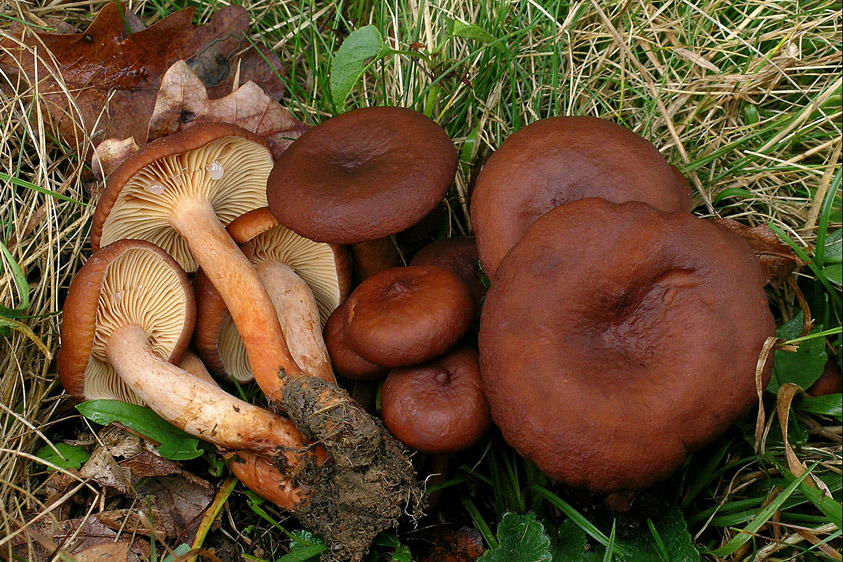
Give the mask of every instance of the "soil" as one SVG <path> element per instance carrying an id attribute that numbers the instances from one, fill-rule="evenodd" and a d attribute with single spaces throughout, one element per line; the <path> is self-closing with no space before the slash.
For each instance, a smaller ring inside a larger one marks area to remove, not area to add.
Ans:
<path id="1" fill-rule="evenodd" d="M 406 450 L 388 431 L 382 423 L 365 412 L 344 390 L 316 377 L 290 377 L 285 382 L 280 406 L 306 436 L 322 445 L 328 453 L 330 459 L 320 466 L 306 466 L 298 473 L 299 483 L 310 490 L 309 501 L 297 510 L 296 516 L 304 525 L 324 538 L 329 548 L 322 556 L 322 562 L 360 561 L 378 532 L 396 526 L 400 517 L 406 513 L 413 517 L 419 516 L 424 495 Z"/>

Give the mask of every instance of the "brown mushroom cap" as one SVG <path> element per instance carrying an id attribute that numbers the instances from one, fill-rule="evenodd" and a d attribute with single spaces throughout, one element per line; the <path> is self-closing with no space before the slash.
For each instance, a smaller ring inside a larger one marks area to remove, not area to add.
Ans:
<path id="1" fill-rule="evenodd" d="M 170 223 L 170 218 L 178 209 L 180 204 L 200 197 L 209 199 L 217 216 L 224 225 L 250 210 L 266 206 L 265 182 L 273 164 L 271 152 L 261 138 L 237 126 L 220 123 L 202 123 L 176 134 L 154 140 L 143 147 L 119 167 L 109 178 L 96 209 L 92 223 L 91 244 L 93 250 L 123 238 L 148 240 L 172 255 L 186 271 L 193 272 L 198 268 L 186 242 Z"/>
<path id="2" fill-rule="evenodd" d="M 464 282 L 473 296 L 476 309 L 480 309 L 486 288 L 482 281 L 482 272 L 479 265 L 475 237 L 458 236 L 435 241 L 419 250 L 411 260 L 410 265 L 433 265 L 443 267 L 457 274 Z"/>
<path id="3" fill-rule="evenodd" d="M 677 170 L 666 161 L 652 144 L 627 128 L 599 118 L 580 116 L 550 118 L 537 121 L 512 134 L 485 163 L 477 179 L 471 199 L 471 216 L 481 263 L 486 274 L 492 278 L 501 259 L 536 219 L 554 207 L 587 197 L 600 197 L 613 202 L 642 201 L 664 211 L 690 210 L 692 202 L 688 184 Z"/>
<path id="4" fill-rule="evenodd" d="M 194 326 L 196 312 L 193 291 L 187 276 L 170 255 L 152 244 L 144 241 L 125 239 L 103 248 L 90 257 L 79 271 L 70 288 L 64 305 L 61 335 L 61 348 L 58 354 L 56 368 L 66 392 L 79 399 L 112 399 L 143 405 L 143 401 L 118 375 L 105 358 L 105 344 L 114 330 L 129 322 L 139 324 L 148 334 L 150 347 L 160 356 L 172 362 L 178 362 L 188 347 Z"/>
<path id="5" fill-rule="evenodd" d="M 330 119 L 305 132 L 279 158 L 267 181 L 267 196 L 270 207 L 281 224 L 312 240 L 340 244 L 348 244 L 378 239 L 398 232 L 419 221 L 441 201 L 454 179 L 458 157 L 453 143 L 438 124 L 417 111 L 396 107 L 371 107 L 350 111 Z"/>
<path id="6" fill-rule="evenodd" d="M 332 361 L 334 368 L 338 374 L 350 380 L 363 381 L 375 381 L 384 378 L 388 372 L 387 368 L 367 361 L 350 348 L 346 339 L 346 328 L 347 308 L 344 303 L 335 310 L 326 323 L 323 335 L 325 343 Z"/>
<path id="7" fill-rule="evenodd" d="M 477 351 L 469 348 L 457 348 L 425 364 L 391 370 L 385 381 L 382 393 L 382 406 L 384 422 L 395 437 L 412 448 L 427 453 L 451 453 L 466 449 L 481 439 L 492 425 L 488 402 L 484 396 Z"/>
<path id="8" fill-rule="evenodd" d="M 278 263 L 287 265 L 305 282 L 312 292 L 319 310 L 322 326 L 337 306 L 346 299 L 350 291 L 350 267 L 345 247 L 314 242 L 298 235 L 279 224 L 266 206 L 244 214 L 228 224 L 227 230 L 253 264 L 267 264 Z M 198 312 L 193 344 L 212 373 L 217 376 L 229 376 L 241 382 L 250 382 L 253 378 L 243 342 L 221 297 L 201 268 L 194 279 Z"/>
<path id="9" fill-rule="evenodd" d="M 473 301 L 468 289 L 459 277 L 444 268 L 433 266 L 410 266 L 385 270 L 367 279 L 354 290 L 345 305 L 347 309 L 345 335 L 349 347 L 368 362 L 387 367 L 399 367 L 419 364 L 440 355 L 456 344 L 469 328 L 474 315 Z"/>
<path id="10" fill-rule="evenodd" d="M 479 334 L 481 372 L 494 419 L 508 442 L 552 477 L 596 493 L 644 489 L 667 477 L 680 465 L 687 453 L 708 443 L 757 402 L 755 369 L 765 339 L 776 333 L 764 290 L 760 267 L 750 248 L 735 234 L 685 212 L 664 213 L 638 202 L 616 204 L 592 197 L 558 207 L 537 220 L 503 260 L 484 303 Z M 771 363 L 764 373 L 764 386 L 770 378 Z"/>

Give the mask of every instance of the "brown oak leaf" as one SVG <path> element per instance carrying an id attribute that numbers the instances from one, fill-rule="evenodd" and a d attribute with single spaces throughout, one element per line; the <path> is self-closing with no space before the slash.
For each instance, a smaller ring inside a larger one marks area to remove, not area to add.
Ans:
<path id="1" fill-rule="evenodd" d="M 803 267 L 804 263 L 798 258 L 790 247 L 782 243 L 773 231 L 767 225 L 760 225 L 753 228 L 731 219 L 718 219 L 713 222 L 721 226 L 733 231 L 742 237 L 749 245 L 759 259 L 766 282 L 775 287 L 779 287 L 793 271 Z"/>
<path id="2" fill-rule="evenodd" d="M 148 28 L 133 32 L 140 27 L 138 18 L 130 17 L 120 2 L 108 2 L 85 32 L 75 34 L 41 33 L 21 25 L 14 25 L 9 33 L 0 38 L 0 69 L 22 94 L 30 95 L 37 90 L 46 112 L 45 118 L 53 129 L 70 147 L 79 148 L 85 141 L 85 134 L 90 135 L 94 144 L 105 138 L 133 138 L 143 144 L 162 76 L 175 61 L 185 60 L 206 86 L 211 97 L 221 97 L 231 92 L 236 76 L 242 82 L 253 80 L 273 99 L 279 99 L 285 91 L 277 73 L 283 72 L 278 57 L 267 50 L 252 48 L 248 40 L 248 15 L 241 6 L 224 6 L 204 25 L 192 25 L 195 8 L 188 8 L 174 13 Z"/>
<path id="3" fill-rule="evenodd" d="M 267 140 L 276 159 L 289 145 L 307 129 L 306 125 L 297 120 L 287 109 L 267 95 L 260 86 L 251 81 L 246 82 L 235 91 L 221 98 L 210 99 L 206 87 L 190 66 L 184 62 L 176 62 L 164 75 L 149 124 L 148 139 L 150 140 L 175 133 L 194 124 L 208 121 L 234 124 L 255 133 Z"/>

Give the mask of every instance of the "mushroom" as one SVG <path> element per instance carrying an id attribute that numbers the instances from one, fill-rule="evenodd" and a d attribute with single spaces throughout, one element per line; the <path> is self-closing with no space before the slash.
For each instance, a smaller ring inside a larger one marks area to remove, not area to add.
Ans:
<path id="1" fill-rule="evenodd" d="M 753 252 L 739 236 L 685 212 L 664 213 L 638 201 L 616 204 L 592 197 L 554 208 L 535 222 L 501 262 L 483 306 L 479 334 L 480 367 L 493 418 L 509 444 L 554 479 L 594 492 L 609 493 L 644 489 L 669 476 L 688 454 L 711 441 L 756 403 L 756 361 L 767 338 L 775 335 L 775 326 L 763 288 L 764 280 Z M 770 381 L 771 363 L 763 370 L 763 385 Z"/>
<path id="2" fill-rule="evenodd" d="M 151 243 L 126 239 L 102 248 L 93 255 L 79 271 L 69 289 L 63 312 L 62 343 L 57 362 L 57 371 L 67 392 L 80 399 L 112 399 L 149 406 L 165 419 L 191 434 L 222 447 L 255 451 L 275 457 L 282 456 L 285 464 L 300 464 L 307 454 L 308 446 L 290 421 L 235 398 L 212 383 L 192 375 L 173 364 L 181 359 L 188 345 L 195 318 L 195 306 L 192 289 L 185 273 L 169 255 Z"/>
<path id="3" fill-rule="evenodd" d="M 350 245 L 355 268 L 363 279 L 381 270 L 400 263 L 393 244 L 387 237 L 411 226 L 427 215 L 443 198 L 456 176 L 457 156 L 453 143 L 438 124 L 416 111 L 395 107 L 371 107 L 351 111 L 332 118 L 308 130 L 280 156 L 267 181 L 267 197 L 270 208 L 281 224 L 307 238 L 322 242 Z"/>
<path id="4" fill-rule="evenodd" d="M 459 236 L 438 240 L 420 249 L 411 260 L 410 265 L 433 265 L 443 267 L 453 272 L 459 276 L 470 290 L 477 310 L 480 310 L 486 290 L 482 280 L 483 273 L 480 268 L 474 236 Z"/>
<path id="5" fill-rule="evenodd" d="M 344 302 L 329 318 L 326 324 L 324 332 L 324 340 L 334 368 L 338 374 L 348 379 L 356 381 L 376 381 L 385 377 L 388 372 L 388 368 L 372 363 L 363 358 L 349 347 L 346 338 L 346 322 L 347 314 Z"/>
<path id="6" fill-rule="evenodd" d="M 457 275 L 443 268 L 434 266 L 409 266 L 384 270 L 367 279 L 354 290 L 342 308 L 344 331 L 344 341 L 351 350 L 368 362 L 385 367 L 399 367 L 419 364 L 440 355 L 455 345 L 467 331 L 475 314 L 472 298 L 466 286 Z M 329 337 L 329 351 L 334 355 Z"/>
<path id="7" fill-rule="evenodd" d="M 171 255 L 188 271 L 194 271 L 198 264 L 220 293 L 244 342 L 256 380 L 272 404 L 277 402 L 284 383 L 279 371 L 293 376 L 303 374 L 290 355 L 271 300 L 262 285 L 256 271 L 226 231 L 224 225 L 245 212 L 265 205 L 265 182 L 273 163 L 271 153 L 261 138 L 236 126 L 219 123 L 202 123 L 176 134 L 151 141 L 123 163 L 109 178 L 93 217 L 91 243 L 95 251 L 102 245 L 124 238 L 146 239 L 160 246 Z"/>
<path id="8" fill-rule="evenodd" d="M 554 207 L 587 197 L 600 197 L 613 202 L 642 201 L 664 211 L 690 210 L 692 202 L 688 183 L 676 169 L 665 161 L 659 152 L 650 142 L 624 127 L 603 119 L 583 116 L 573 117 L 568 116 L 539 120 L 521 129 L 508 137 L 487 161 L 478 176 L 471 198 L 471 217 L 481 264 L 486 274 L 493 280 L 498 263 L 536 219 Z"/>
<path id="9" fill-rule="evenodd" d="M 451 453 L 463 450 L 473 445 L 487 433 L 492 421 L 488 403 L 484 395 L 477 351 L 466 347 L 452 349 L 447 353 L 429 362 L 416 366 L 393 369 L 388 374 L 383 386 L 381 402 L 383 420 L 390 432 L 402 442 L 415 450 L 427 453 Z"/>
<path id="10" fill-rule="evenodd" d="M 826 363 L 823 372 L 820 376 L 806 391 L 808 395 L 816 397 L 832 394 L 838 394 L 843 392 L 843 377 L 839 366 L 834 358 L 829 358 Z"/>
<path id="11" fill-rule="evenodd" d="M 346 250 L 340 246 L 314 242 L 300 236 L 278 224 L 267 207 L 248 212 L 228 224 L 227 230 L 253 265 L 274 306 L 286 343 L 295 362 L 304 372 L 330 380 L 334 376 L 322 336 L 322 326 L 332 311 L 347 298 L 350 287 L 350 270 Z M 213 285 L 200 268 L 194 280 L 197 299 L 197 327 L 194 333 L 193 344 L 210 370 L 217 376 L 230 376 L 242 383 L 254 380 L 242 340 L 226 309 L 225 304 Z"/>

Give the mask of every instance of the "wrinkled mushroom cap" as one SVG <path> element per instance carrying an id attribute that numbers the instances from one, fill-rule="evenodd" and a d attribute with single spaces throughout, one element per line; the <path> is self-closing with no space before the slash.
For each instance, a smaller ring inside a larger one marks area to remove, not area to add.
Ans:
<path id="1" fill-rule="evenodd" d="M 440 202 L 454 180 L 458 158 L 453 143 L 439 125 L 422 114 L 409 109 L 394 107 L 371 107 L 351 111 L 329 119 L 304 133 L 279 158 L 267 182 L 267 196 L 271 210 L 283 225 L 312 240 L 341 244 L 349 244 L 378 239 L 398 232 L 418 222 Z"/>
<path id="2" fill-rule="evenodd" d="M 193 272 L 198 268 L 185 241 L 170 225 L 169 219 L 182 204 L 201 199 L 209 200 L 223 225 L 250 210 L 266 206 L 265 183 L 273 164 L 272 155 L 261 138 L 237 126 L 219 123 L 202 123 L 175 134 L 152 141 L 126 160 L 110 177 L 94 214 L 90 244 L 94 250 L 123 238 L 143 239 L 158 245 L 175 258 L 186 271 Z"/>
<path id="3" fill-rule="evenodd" d="M 142 405 L 141 400 L 122 380 L 106 360 L 105 347 L 111 334 L 119 327 L 134 324 L 145 328 L 152 351 L 172 362 L 178 362 L 188 346 L 195 321 L 195 306 L 192 288 L 185 273 L 172 258 L 159 248 L 147 242 L 125 239 L 102 248 L 93 254 L 79 271 L 70 287 L 64 304 L 61 344 L 56 367 L 62 383 L 68 393 L 79 399 L 114 399 Z"/>
<path id="4" fill-rule="evenodd" d="M 467 331 L 474 316 L 473 300 L 466 286 L 456 274 L 438 266 L 409 266 L 387 269 L 367 279 L 356 288 L 346 302 L 346 341 L 352 350 L 369 362 L 386 367 L 399 367 L 419 364 L 440 355 L 455 345 Z"/>
<path id="5" fill-rule="evenodd" d="M 309 240 L 280 225 L 265 206 L 247 213 L 230 222 L 226 229 L 253 264 L 265 262 L 279 262 L 287 265 L 306 283 L 313 293 L 323 326 L 332 312 L 348 297 L 351 283 L 349 259 L 344 247 Z M 242 382 L 250 382 L 253 378 L 244 345 L 221 297 L 201 268 L 194 279 L 198 312 L 193 342 L 209 369 L 218 376 L 228 375 Z"/>
<path id="6" fill-rule="evenodd" d="M 466 449 L 481 439 L 491 426 L 491 417 L 480 376 L 477 351 L 469 348 L 457 348 L 436 359 L 422 365 L 391 370 L 384 383 L 381 402 L 384 422 L 395 437 L 413 449 L 428 453 L 451 453 Z"/>
<path id="7" fill-rule="evenodd" d="M 641 490 L 671 475 L 688 453 L 710 442 L 757 402 L 755 377 L 756 363 L 766 338 L 774 335 L 775 327 L 766 299 L 760 267 L 750 248 L 736 235 L 685 212 L 663 213 L 641 203 L 614 204 L 593 197 L 558 207 L 537 220 L 503 260 L 484 302 L 479 335 L 481 372 L 494 419 L 508 442 L 553 478 L 595 492 Z M 770 377 L 770 364 L 762 377 L 765 386 Z"/>
<path id="8" fill-rule="evenodd" d="M 501 259 L 536 219 L 554 207 L 587 197 L 600 197 L 613 202 L 642 201 L 664 211 L 690 210 L 692 202 L 688 184 L 677 170 L 667 162 L 650 142 L 625 127 L 594 117 L 579 116 L 542 119 L 524 127 L 507 138 L 483 166 L 471 197 L 471 216 L 481 263 L 485 272 L 492 278 Z"/>

